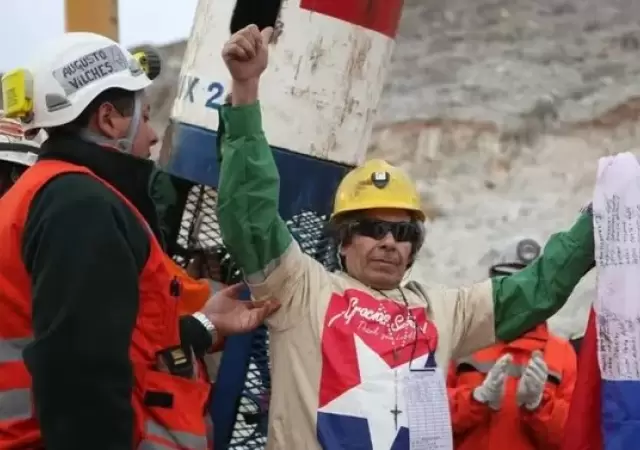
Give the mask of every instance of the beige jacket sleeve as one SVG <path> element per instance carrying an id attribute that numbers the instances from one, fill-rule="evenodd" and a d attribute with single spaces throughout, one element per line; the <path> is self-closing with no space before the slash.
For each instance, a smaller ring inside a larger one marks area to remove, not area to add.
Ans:
<path id="1" fill-rule="evenodd" d="M 407 287 L 426 299 L 428 312 L 431 318 L 437 323 L 439 335 L 449 343 L 451 358 L 459 358 L 468 355 L 480 349 L 494 344 L 496 340 L 494 311 L 491 279 L 467 287 L 455 289 L 427 289 L 418 282 L 408 282 Z"/>
<path id="2" fill-rule="evenodd" d="M 324 287 L 331 282 L 329 274 L 323 266 L 311 257 L 303 253 L 296 241 L 292 240 L 290 246 L 280 258 L 277 265 L 270 271 L 264 282 L 256 284 L 249 284 L 255 302 L 275 298 L 283 306 L 266 321 L 270 328 L 283 331 L 294 326 L 299 323 L 301 319 L 308 316 L 312 301 L 320 295 Z"/>

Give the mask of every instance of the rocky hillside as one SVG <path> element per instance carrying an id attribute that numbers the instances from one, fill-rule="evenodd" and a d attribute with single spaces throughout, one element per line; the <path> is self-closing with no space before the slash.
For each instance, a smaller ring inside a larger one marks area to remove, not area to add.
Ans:
<path id="1" fill-rule="evenodd" d="M 635 148 L 640 100 L 640 3 L 632 0 L 535 0 L 406 0 L 390 76 L 381 103 L 370 153 L 406 167 L 418 181 L 431 221 L 426 246 L 411 276 L 429 283 L 459 284 L 481 279 L 502 248 L 521 235 L 546 239 L 552 232 L 570 226 L 580 207 L 590 199 L 598 156 Z M 173 44 L 164 49 L 170 69 L 154 92 L 155 123 L 161 128 L 165 127 L 175 90 L 183 43 Z M 553 327 L 564 335 L 582 334 L 589 300 L 593 297 L 593 279 L 587 279 L 579 288 L 570 304 L 553 319 Z"/>

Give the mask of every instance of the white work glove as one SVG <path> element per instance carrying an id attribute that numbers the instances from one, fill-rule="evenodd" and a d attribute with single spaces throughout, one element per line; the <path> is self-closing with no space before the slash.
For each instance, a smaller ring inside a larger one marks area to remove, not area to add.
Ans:
<path id="1" fill-rule="evenodd" d="M 532 356 L 518 384 L 516 396 L 517 402 L 519 406 L 523 406 L 529 410 L 535 410 L 540 404 L 542 400 L 545 386 L 548 375 L 548 368 L 543 359 L 543 354 L 539 351 L 534 351 Z"/>
<path id="2" fill-rule="evenodd" d="M 472 394 L 474 399 L 479 402 L 487 405 L 494 410 L 499 410 L 504 395 L 507 366 L 512 362 L 512 355 L 506 354 L 499 358 L 487 375 L 483 383 L 479 387 L 475 388 Z"/>

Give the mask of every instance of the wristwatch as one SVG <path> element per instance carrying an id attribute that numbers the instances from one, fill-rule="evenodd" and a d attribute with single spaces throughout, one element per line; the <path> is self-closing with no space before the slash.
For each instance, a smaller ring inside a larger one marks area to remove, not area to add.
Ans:
<path id="1" fill-rule="evenodd" d="M 215 326 L 204 314 L 200 312 L 192 313 L 192 317 L 196 319 L 202 324 L 212 337 L 212 341 L 215 342 L 217 335 L 217 331 Z"/>

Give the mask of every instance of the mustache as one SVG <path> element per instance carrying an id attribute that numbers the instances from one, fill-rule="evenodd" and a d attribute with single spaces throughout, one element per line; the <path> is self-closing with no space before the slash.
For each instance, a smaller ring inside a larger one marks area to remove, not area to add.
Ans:
<path id="1" fill-rule="evenodd" d="M 393 248 L 389 248 L 375 247 L 370 251 L 368 255 L 368 259 L 375 261 L 381 261 L 394 264 L 399 264 L 402 259 L 400 253 L 397 249 Z"/>

